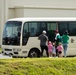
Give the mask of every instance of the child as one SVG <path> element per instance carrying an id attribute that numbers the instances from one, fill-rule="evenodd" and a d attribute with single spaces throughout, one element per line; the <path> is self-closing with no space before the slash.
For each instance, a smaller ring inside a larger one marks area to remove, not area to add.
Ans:
<path id="1" fill-rule="evenodd" d="M 53 47 L 51 41 L 49 41 L 48 44 L 48 49 L 49 57 L 52 57 L 52 51 Z"/>
<path id="2" fill-rule="evenodd" d="M 57 45 L 58 55 L 60 57 L 62 57 L 62 53 L 63 47 L 61 43 L 59 43 L 58 47 Z"/>
<path id="3" fill-rule="evenodd" d="M 52 54 L 55 58 L 56 55 L 56 52 L 55 43 L 53 43 L 53 47 Z"/>

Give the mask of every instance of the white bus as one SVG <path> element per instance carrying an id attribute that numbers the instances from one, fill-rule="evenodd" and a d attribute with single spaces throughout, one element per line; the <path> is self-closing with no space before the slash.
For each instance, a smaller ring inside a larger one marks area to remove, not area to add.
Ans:
<path id="1" fill-rule="evenodd" d="M 12 54 L 12 57 L 29 57 L 27 56 L 32 57 L 40 57 L 40 40 L 38 40 L 38 36 L 43 33 L 41 32 L 44 30 L 46 30 L 47 34 L 46 34 L 49 38 L 50 41 L 54 42 L 54 36 L 55 38 L 54 32 L 55 30 L 59 30 L 60 35 L 62 36 L 65 30 L 67 29 L 69 33 L 70 38 L 69 43 L 69 47 L 67 52 L 67 56 L 72 56 L 76 55 L 76 18 L 16 18 L 12 19 L 9 19 L 5 24 L 4 33 L 3 31 L 2 46 L 2 50 L 3 54 Z M 44 54 L 45 56 L 45 51 Z"/>

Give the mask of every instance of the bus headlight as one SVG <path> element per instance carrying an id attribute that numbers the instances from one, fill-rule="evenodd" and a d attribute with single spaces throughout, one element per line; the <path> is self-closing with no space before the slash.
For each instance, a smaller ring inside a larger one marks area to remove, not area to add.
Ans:
<path id="1" fill-rule="evenodd" d="M 17 49 L 18 52 L 22 50 L 21 49 Z"/>
<path id="2" fill-rule="evenodd" d="M 20 49 L 13 49 L 14 52 L 18 52 L 22 50 Z"/>

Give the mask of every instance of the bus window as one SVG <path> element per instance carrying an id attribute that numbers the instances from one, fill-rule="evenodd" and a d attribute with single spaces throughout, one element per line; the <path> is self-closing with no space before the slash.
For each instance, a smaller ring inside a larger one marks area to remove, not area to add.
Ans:
<path id="1" fill-rule="evenodd" d="M 29 32 L 31 37 L 40 36 L 38 35 L 42 34 L 42 31 L 47 29 L 46 24 L 45 22 L 29 22 Z"/>
<path id="2" fill-rule="evenodd" d="M 40 30 L 42 34 L 42 31 L 47 29 L 46 23 L 45 22 L 41 22 L 40 27 L 41 30 Z"/>
<path id="3" fill-rule="evenodd" d="M 16 21 L 8 21 L 5 26 L 4 32 L 3 35 L 3 40 L 2 41 L 3 45 L 20 45 L 20 38 L 18 38 L 18 28 L 20 28 L 20 32 L 21 32 L 21 28 L 22 22 Z M 6 34 L 6 35 L 5 36 L 5 34 Z M 17 39 L 17 40 L 16 41 L 16 39 Z"/>
<path id="4" fill-rule="evenodd" d="M 37 22 L 37 34 L 38 32 L 37 36 L 38 36 L 43 33 L 41 32 L 44 30 L 48 31 L 47 30 L 47 27 L 45 22 Z"/>
<path id="5" fill-rule="evenodd" d="M 67 30 L 68 30 L 67 22 L 59 22 L 58 24 L 58 28 L 60 35 L 63 35 L 64 31 Z"/>
<path id="6" fill-rule="evenodd" d="M 68 23 L 69 27 L 69 35 L 72 36 L 76 36 L 76 22 L 70 22 Z"/>
<path id="7" fill-rule="evenodd" d="M 35 22 L 30 22 L 29 25 L 29 30 L 30 36 L 36 36 L 36 31 L 37 33 L 36 29 L 37 31 L 37 23 Z"/>
<path id="8" fill-rule="evenodd" d="M 47 23 L 48 31 L 48 37 L 51 42 L 54 42 L 55 41 L 54 37 L 55 39 L 55 31 L 57 28 L 57 23 L 54 23 L 50 22 L 52 23 Z"/>

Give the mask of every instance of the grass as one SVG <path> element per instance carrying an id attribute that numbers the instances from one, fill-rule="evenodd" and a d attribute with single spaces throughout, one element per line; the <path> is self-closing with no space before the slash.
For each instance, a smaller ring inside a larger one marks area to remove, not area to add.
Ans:
<path id="1" fill-rule="evenodd" d="M 18 58 L 14 59 L 0 59 L 0 75 L 76 75 L 76 58 L 25 58 L 19 59 L 21 58 Z"/>
<path id="2" fill-rule="evenodd" d="M 0 52 L 1 54 L 2 50 L 0 47 Z"/>

